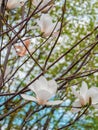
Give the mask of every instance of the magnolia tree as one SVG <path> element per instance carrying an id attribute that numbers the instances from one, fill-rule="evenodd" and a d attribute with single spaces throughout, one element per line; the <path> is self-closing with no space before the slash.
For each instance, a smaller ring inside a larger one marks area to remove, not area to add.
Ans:
<path id="1" fill-rule="evenodd" d="M 63 0 L 0 0 L 0 129 L 3 130 L 56 130 L 75 129 L 79 129 L 88 127 L 97 129 L 98 127 L 97 119 L 98 113 L 98 29 L 98 13 L 98 1 L 96 0 L 87 1 L 75 0 L 76 1 L 68 0 L 69 1 Z"/>

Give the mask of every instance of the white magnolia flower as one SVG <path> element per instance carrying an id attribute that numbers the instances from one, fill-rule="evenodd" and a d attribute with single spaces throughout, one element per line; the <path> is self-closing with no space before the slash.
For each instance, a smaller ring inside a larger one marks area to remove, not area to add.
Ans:
<path id="1" fill-rule="evenodd" d="M 47 12 L 53 6 L 53 0 L 43 0 L 43 1 L 42 0 L 33 0 L 32 3 L 36 7 L 39 5 L 38 10 L 40 10 L 41 8 L 42 10 L 41 10 L 42 12 Z M 40 2 L 41 2 L 41 5 Z M 42 1 L 42 2 L 41 1 Z M 49 3 L 49 4 L 48 3 Z M 39 4 L 40 4 L 40 5 Z M 48 4 L 48 5 L 47 4 Z M 45 7 L 45 8 L 44 8 Z M 42 9 L 43 8 L 43 9 Z"/>
<path id="2" fill-rule="evenodd" d="M 22 97 L 26 100 L 28 100 L 36 102 L 40 105 L 57 105 L 62 103 L 64 101 L 60 100 L 52 101 L 47 101 L 53 96 L 54 96 L 57 90 L 57 86 L 58 87 L 56 82 L 54 81 L 56 80 L 52 80 L 48 81 L 42 76 L 37 80 L 30 86 L 29 85 L 29 89 L 31 89 L 36 95 L 36 97 L 30 96 L 25 94 L 21 94 Z"/>
<path id="3" fill-rule="evenodd" d="M 80 111 L 80 109 L 78 108 L 80 108 L 88 103 L 89 103 L 91 97 L 91 105 L 96 108 L 98 108 L 98 104 L 97 106 L 98 100 L 98 88 L 96 87 L 92 87 L 88 89 L 87 84 L 84 82 L 82 82 L 82 87 L 81 85 L 80 91 L 76 91 L 73 87 L 72 90 L 73 93 L 78 99 L 77 98 L 73 104 L 73 107 L 78 107 L 76 108 L 71 109 L 73 110 L 71 111 L 76 112 Z"/>
<path id="4" fill-rule="evenodd" d="M 7 7 L 8 9 L 12 9 L 23 6 L 26 1 L 27 0 L 8 0 L 7 3 Z"/>
<path id="5" fill-rule="evenodd" d="M 59 21 L 58 24 L 56 22 L 55 23 L 52 22 L 52 17 L 49 14 L 42 14 L 39 20 L 37 20 L 37 23 L 39 26 L 41 30 L 41 31 L 45 37 L 49 36 L 52 33 L 53 30 L 53 33 L 52 36 L 57 36 L 59 32 L 60 26 L 62 24 Z M 57 25 L 56 25 L 57 24 Z"/>

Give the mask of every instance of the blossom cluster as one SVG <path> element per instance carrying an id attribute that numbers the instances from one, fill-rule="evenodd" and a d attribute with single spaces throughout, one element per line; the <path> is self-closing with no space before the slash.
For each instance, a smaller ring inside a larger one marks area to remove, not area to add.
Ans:
<path id="1" fill-rule="evenodd" d="M 41 32 L 43 37 L 57 37 L 59 33 L 61 23 L 59 22 L 53 22 L 53 21 L 52 17 L 48 14 L 48 11 L 53 8 L 54 2 L 53 4 L 53 0 L 32 0 L 32 3 L 36 10 L 36 11 L 40 11 L 41 13 L 39 17 L 36 21 L 37 24 Z M 62 103 L 63 102 L 62 100 L 50 101 L 48 100 L 52 97 L 55 96 L 58 86 L 54 79 L 53 80 L 47 81 L 45 77 L 42 76 L 32 84 L 29 88 L 31 90 L 35 93 L 36 97 L 33 97 L 25 94 L 21 94 L 21 95 L 24 99 L 29 100 L 36 102 L 41 105 L 57 105 Z M 26 39 L 21 41 L 23 45 L 23 46 L 19 44 L 18 45 L 14 45 L 14 49 L 15 49 L 18 56 L 21 57 L 25 56 L 31 42 L 30 39 Z M 25 2 L 26 4 L 27 0 L 8 0 L 6 4 L 6 9 L 11 10 L 25 6 Z M 4 72 L 4 78 L 6 77 L 7 73 L 8 72 Z M 1 77 L 2 76 L 2 72 L 0 72 Z M 8 69 L 5 70 L 8 71 Z"/>
<path id="2" fill-rule="evenodd" d="M 25 94 L 21 94 L 21 97 L 27 100 L 31 101 L 36 102 L 40 105 L 58 105 L 64 102 L 63 100 L 57 100 L 53 101 L 49 100 L 54 96 L 55 96 L 58 88 L 59 87 L 55 80 L 52 80 L 54 79 L 48 81 L 44 76 L 40 76 L 34 83 L 29 86 L 29 89 L 36 95 L 34 96 L 33 96 Z M 36 12 L 41 12 L 40 16 L 39 17 L 36 21 L 36 23 L 38 26 L 41 32 L 43 37 L 56 37 L 58 36 L 61 25 L 61 22 L 53 22 L 53 20 L 50 14 L 48 14 L 49 10 L 50 10 L 53 8 L 54 2 L 51 0 L 32 0 L 32 3 L 36 9 Z M 81 108 L 89 104 L 95 108 L 97 109 L 98 107 L 98 88 L 96 87 L 91 87 L 88 89 L 87 83 L 83 81 L 80 90 L 77 90 L 72 87 L 72 93 L 76 98 L 75 102 L 72 105 L 72 111 L 73 111 L 77 112 L 81 110 Z M 17 55 L 21 57 L 25 55 L 28 49 L 31 42 L 30 39 L 27 39 L 23 41 L 24 46 L 19 45 L 15 45 L 14 47 L 16 51 Z M 6 6 L 7 9 L 10 10 L 24 6 L 27 1 L 28 0 L 8 0 Z M 5 76 L 4 79 L 6 77 L 6 73 L 5 72 Z M 1 71 L 0 74 L 1 76 Z"/>
<path id="3" fill-rule="evenodd" d="M 57 105 L 62 103 L 63 101 L 64 100 L 49 101 L 48 101 L 51 97 L 55 96 L 58 86 L 56 82 L 54 81 L 56 80 L 53 80 L 47 81 L 45 77 L 43 76 L 42 76 L 37 80 L 30 86 L 29 85 L 29 89 L 35 93 L 36 95 L 36 97 L 25 95 L 27 94 L 21 94 L 21 95 L 24 99 L 29 100 L 36 102 L 41 105 Z"/>
<path id="4" fill-rule="evenodd" d="M 87 83 L 83 81 L 82 84 L 81 88 L 79 89 L 81 90 L 76 90 L 76 89 L 73 85 L 72 88 L 72 92 L 75 96 L 77 98 L 73 104 L 72 112 L 73 110 L 73 112 L 77 112 L 81 110 L 81 108 L 87 105 L 88 104 L 89 106 L 89 104 L 93 106 L 94 108 L 98 109 L 98 88 L 96 87 L 91 87 L 88 89 Z"/>
<path id="5" fill-rule="evenodd" d="M 43 37 L 48 37 L 53 36 L 51 37 L 56 37 L 58 36 L 61 24 L 60 22 L 53 22 L 53 21 L 52 17 L 48 14 L 48 12 L 53 6 L 53 0 L 42 0 L 44 1 L 38 0 L 33 0 L 32 3 L 37 9 L 36 11 L 41 11 L 41 13 L 40 18 L 36 20 L 37 25 L 38 25 Z M 7 3 L 6 7 L 8 7 L 6 8 L 10 10 L 24 6 L 27 0 L 8 0 Z M 18 45 L 15 46 L 16 54 L 17 52 L 18 56 L 24 56 L 26 54 L 27 50 L 28 49 L 30 44 L 30 40 L 26 40 L 26 41 L 24 40 L 25 47 Z"/>

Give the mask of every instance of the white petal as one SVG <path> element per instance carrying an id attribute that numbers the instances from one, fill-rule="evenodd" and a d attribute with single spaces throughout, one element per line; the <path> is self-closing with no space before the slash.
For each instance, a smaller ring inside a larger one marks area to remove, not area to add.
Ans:
<path id="1" fill-rule="evenodd" d="M 35 83 L 31 84 L 28 88 L 34 92 L 36 95 L 36 86 L 33 84 Z"/>
<path id="2" fill-rule="evenodd" d="M 79 94 L 74 87 L 73 85 L 71 88 L 73 94 L 77 97 L 79 97 Z"/>
<path id="3" fill-rule="evenodd" d="M 89 103 L 89 99 L 88 95 L 85 99 L 84 97 L 80 95 L 79 98 L 80 102 L 82 106 L 87 105 L 85 104 Z"/>
<path id="4" fill-rule="evenodd" d="M 37 102 L 37 99 L 35 97 L 24 94 L 20 94 L 22 95 L 20 96 L 26 100 Z"/>
<path id="5" fill-rule="evenodd" d="M 96 109 L 98 109 L 98 104 L 93 104 L 92 106 Z"/>
<path id="6" fill-rule="evenodd" d="M 48 87 L 48 82 L 44 76 L 42 76 L 38 79 L 42 87 L 40 88 L 44 87 L 42 88 L 46 87 L 44 88 Z"/>
<path id="7" fill-rule="evenodd" d="M 54 95 L 56 93 L 58 86 L 55 80 L 51 80 L 49 81 L 48 82 L 48 86 L 50 87 L 48 87 L 51 93 L 52 92 Z"/>
<path id="8" fill-rule="evenodd" d="M 84 97 L 84 100 L 86 98 L 88 89 L 87 83 L 83 81 L 82 84 L 81 88 L 80 89 L 80 95 Z"/>
<path id="9" fill-rule="evenodd" d="M 56 101 L 49 101 L 45 104 L 48 105 L 58 105 L 64 102 L 62 100 L 58 100 Z"/>
<path id="10" fill-rule="evenodd" d="M 34 93 L 35 91 L 36 96 L 40 99 L 43 100 L 47 100 L 51 98 L 51 97 L 55 95 L 57 88 L 57 83 L 53 80 L 48 81 L 42 76 L 37 80 L 33 83 L 33 84 L 29 86 L 29 90 L 30 88 Z"/>
<path id="11" fill-rule="evenodd" d="M 32 3 L 34 6 L 38 6 L 38 5 L 40 1 L 38 0 L 33 0 Z"/>
<path id="12" fill-rule="evenodd" d="M 53 35 L 57 35 L 59 33 L 57 32 L 60 29 L 60 25 L 62 24 L 60 22 L 57 24 L 57 26 L 56 26 L 56 23 L 54 23 L 52 22 L 52 17 L 49 14 L 43 14 L 41 15 L 40 20 L 37 20 L 37 23 L 40 27 L 41 28 L 41 32 L 43 32 L 44 33 L 44 36 L 49 36 L 52 32 L 54 30 Z M 56 26 L 56 27 L 55 26 Z M 55 28 L 55 29 L 54 29 Z"/>
<path id="13" fill-rule="evenodd" d="M 37 91 L 37 95 L 36 95 L 39 99 L 43 100 L 47 100 L 46 101 L 51 98 L 53 94 L 49 92 L 50 91 L 43 89 L 39 89 L 41 90 Z"/>
<path id="14" fill-rule="evenodd" d="M 29 86 L 29 90 L 30 89 L 36 93 L 37 95 L 37 92 L 43 89 L 48 90 L 48 83 L 46 79 L 42 76 L 40 78 L 36 80 L 33 84 Z"/>
<path id="15" fill-rule="evenodd" d="M 40 84 L 39 80 L 37 80 L 32 84 L 28 87 L 31 91 L 32 90 L 37 96 L 37 92 L 41 89 L 41 82 Z"/>
<path id="16" fill-rule="evenodd" d="M 92 103 L 98 103 L 98 88 L 96 87 L 91 87 L 88 91 L 88 96 L 91 97 L 92 101 Z"/>
<path id="17" fill-rule="evenodd" d="M 46 26 L 45 30 L 47 30 L 47 28 L 51 25 L 52 21 L 52 19 L 49 14 L 42 14 L 39 21 L 37 21 L 37 22 L 43 31 L 44 26 L 45 28 Z"/>
<path id="18" fill-rule="evenodd" d="M 41 76 L 40 78 L 33 83 L 37 90 L 41 89 L 46 88 L 48 87 L 48 83 L 46 79 L 44 78 L 46 77 Z"/>
<path id="19" fill-rule="evenodd" d="M 81 107 L 80 101 L 78 99 L 74 101 L 72 105 L 74 107 Z"/>
<path id="20" fill-rule="evenodd" d="M 42 33 L 45 33 L 46 31 L 46 27 L 47 29 L 48 23 L 43 19 L 44 20 L 39 19 L 41 20 L 37 20 L 37 24 L 38 24 Z"/>
<path id="21" fill-rule="evenodd" d="M 90 96 L 92 101 L 92 104 L 94 104 L 98 103 L 98 94 L 94 94 L 96 95 L 91 96 L 93 95 Z"/>
<path id="22" fill-rule="evenodd" d="M 35 82 L 36 90 L 39 91 L 43 89 L 44 90 L 48 91 L 49 87 L 48 86 L 48 82 L 44 76 L 42 76 L 37 80 Z"/>
<path id="23" fill-rule="evenodd" d="M 43 14 L 40 20 L 44 23 L 42 23 L 43 27 L 42 26 L 41 31 L 45 33 L 45 34 L 49 34 L 50 36 L 50 32 L 51 33 L 53 29 L 52 24 L 53 26 L 52 19 L 50 16 L 51 15 L 45 14 Z"/>
<path id="24" fill-rule="evenodd" d="M 90 96 L 95 96 L 93 95 L 98 94 L 98 88 L 96 87 L 91 87 L 88 91 L 88 92 Z"/>
<path id="25" fill-rule="evenodd" d="M 77 100 L 72 104 L 73 108 L 71 109 L 73 113 L 74 111 L 75 113 L 80 111 L 81 109 L 80 110 L 81 105 L 79 100 Z"/>
<path id="26" fill-rule="evenodd" d="M 73 113 L 77 113 L 82 109 L 78 108 L 73 108 L 71 110 Z"/>

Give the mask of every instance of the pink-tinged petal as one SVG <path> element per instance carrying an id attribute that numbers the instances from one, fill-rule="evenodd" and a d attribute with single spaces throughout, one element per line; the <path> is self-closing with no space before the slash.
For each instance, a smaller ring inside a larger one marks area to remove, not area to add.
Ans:
<path id="1" fill-rule="evenodd" d="M 85 98 L 86 98 L 88 89 L 87 83 L 83 81 L 82 84 L 81 88 L 80 89 L 80 95 L 84 97 Z"/>
<path id="2" fill-rule="evenodd" d="M 55 101 L 50 101 L 46 102 L 46 105 L 50 105 L 48 106 L 53 105 L 58 105 L 64 102 L 61 100 L 57 100 Z"/>
<path id="3" fill-rule="evenodd" d="M 81 107 L 80 101 L 78 100 L 77 100 L 72 104 L 73 108 L 72 107 L 71 111 L 76 113 L 80 111 L 81 110 L 80 106 Z"/>
<path id="4" fill-rule="evenodd" d="M 21 97 L 25 99 L 25 100 L 37 102 L 37 99 L 35 97 L 24 94 L 21 94 Z"/>
<path id="5" fill-rule="evenodd" d="M 44 100 L 37 98 L 38 102 L 36 102 L 40 105 L 45 105 L 47 101 L 45 100 Z"/>
<path id="6" fill-rule="evenodd" d="M 88 96 L 85 98 L 80 95 L 79 97 L 80 103 L 82 106 L 87 105 L 85 104 L 89 103 L 89 97 Z"/>
<path id="7" fill-rule="evenodd" d="M 19 46 L 15 46 L 15 50 L 16 50 L 18 56 L 22 57 L 26 54 L 26 50 L 25 47 Z"/>
<path id="8" fill-rule="evenodd" d="M 22 57 L 22 56 L 24 56 L 26 53 L 30 43 L 32 42 L 28 39 L 24 41 L 25 46 L 16 45 L 14 46 L 15 47 L 16 52 L 18 54 L 18 56 Z M 26 46 L 26 48 L 25 47 Z M 26 48 L 27 48 L 27 49 Z"/>

